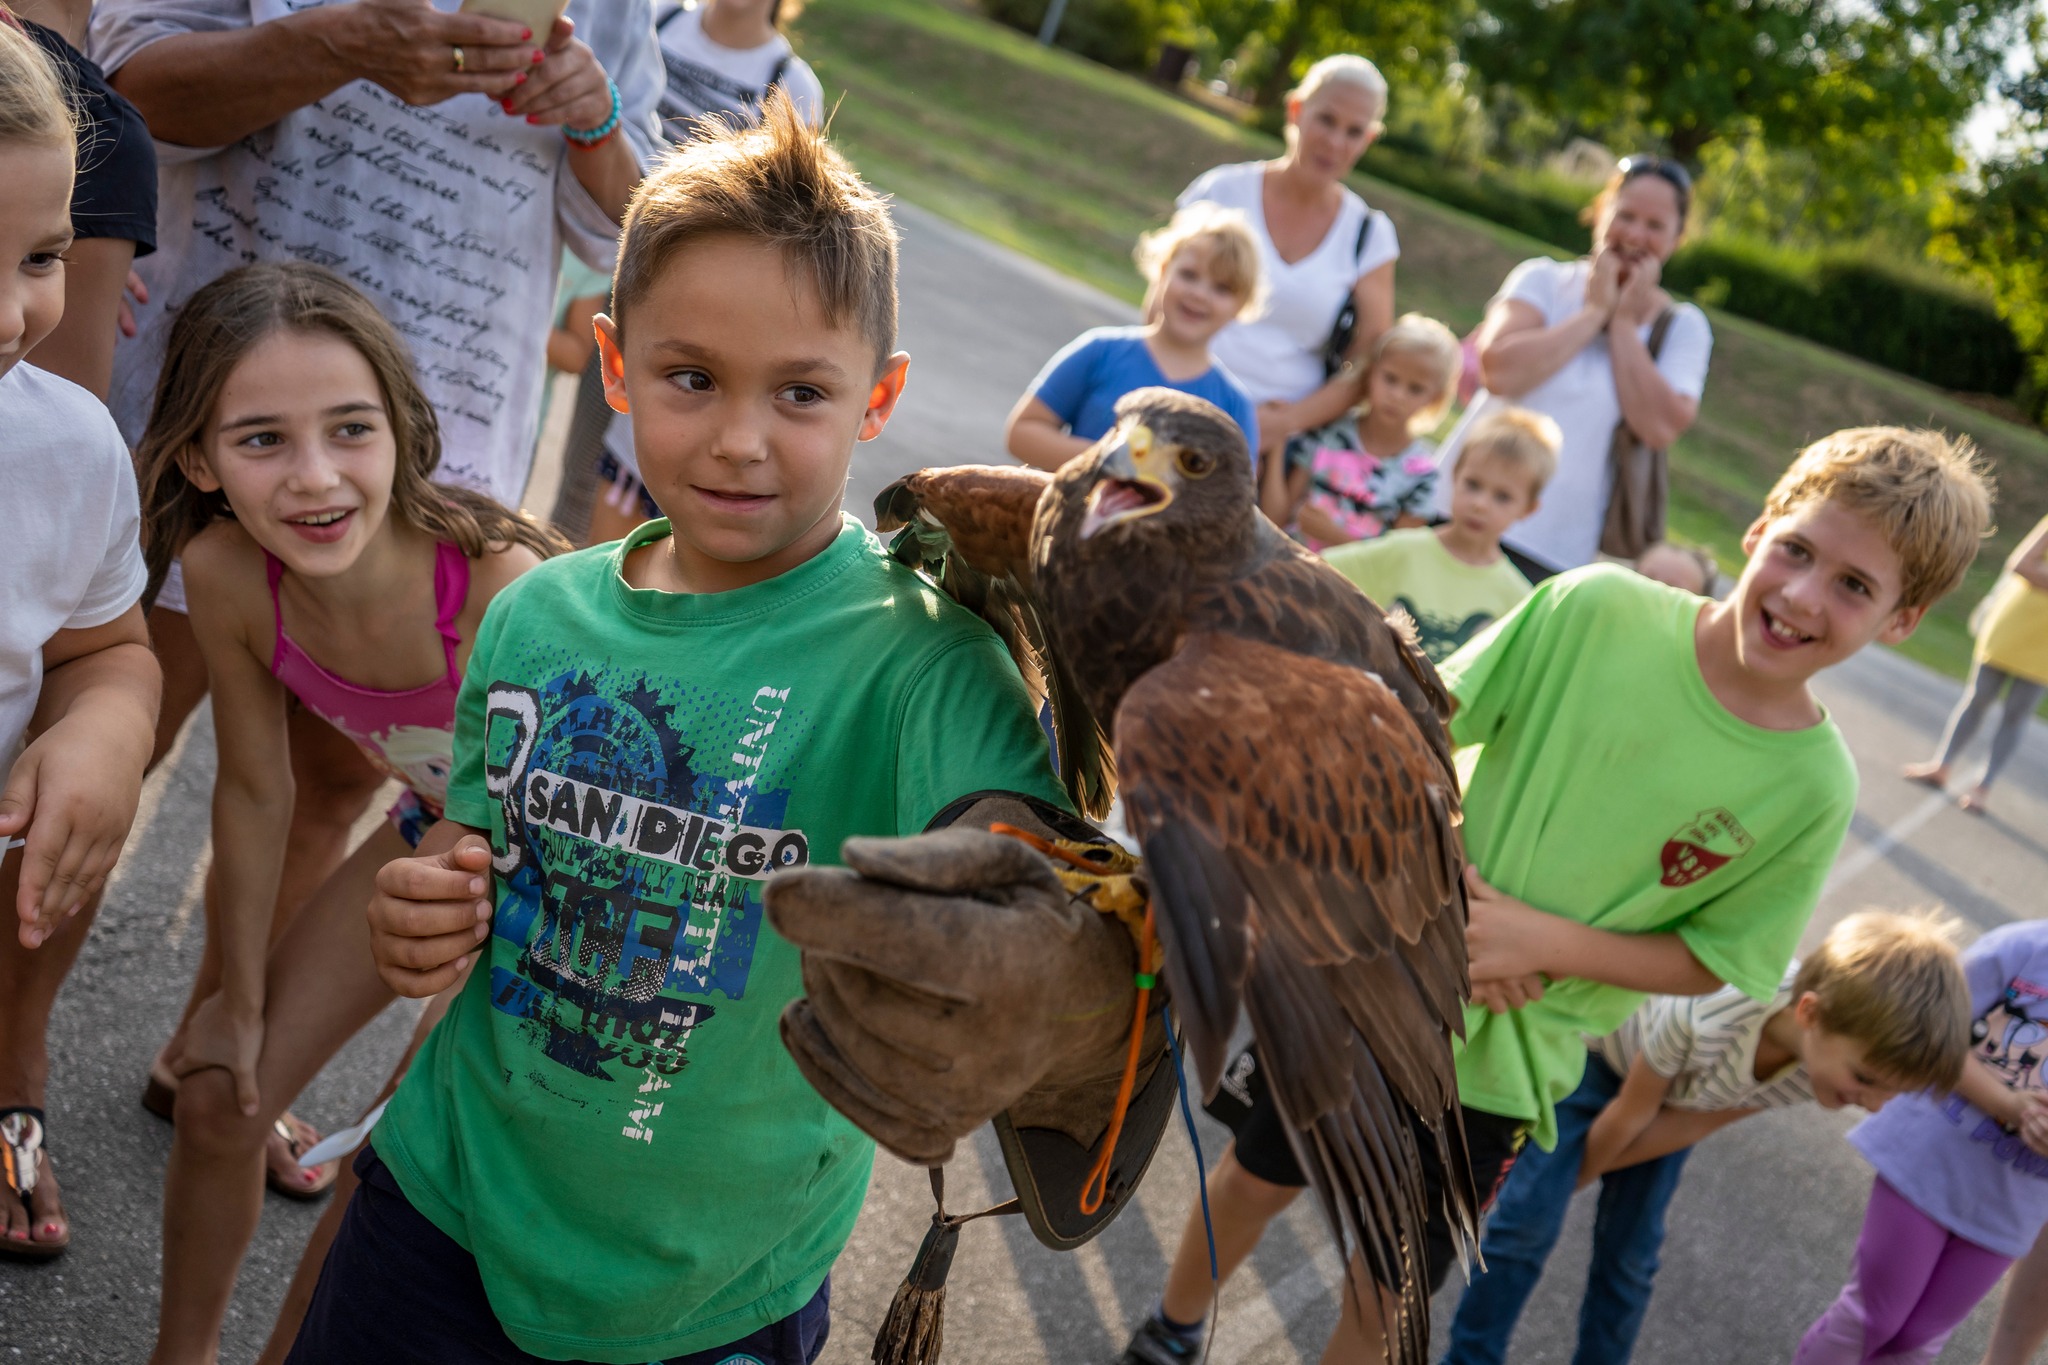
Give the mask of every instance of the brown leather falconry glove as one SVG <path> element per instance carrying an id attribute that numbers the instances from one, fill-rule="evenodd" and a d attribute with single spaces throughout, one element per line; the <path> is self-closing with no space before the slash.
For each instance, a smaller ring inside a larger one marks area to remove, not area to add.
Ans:
<path id="1" fill-rule="evenodd" d="M 845 865 L 781 872 L 766 885 L 766 912 L 775 929 L 802 950 L 806 997 L 789 1005 L 780 1023 L 784 1043 L 808 1079 L 832 1105 L 889 1151 L 929 1166 L 949 1160 L 956 1142 L 1023 1100 L 1014 1120 L 1065 1132 L 1086 1149 L 1099 1139 L 1110 1118 L 1133 1032 L 1137 954 L 1130 931 L 1064 884 L 1049 859 L 1025 841 L 976 828 L 956 827 L 905 839 L 851 839 L 841 850 Z M 1143 1074 L 1149 1074 L 1165 1041 L 1156 1013 L 1146 1031 Z"/>

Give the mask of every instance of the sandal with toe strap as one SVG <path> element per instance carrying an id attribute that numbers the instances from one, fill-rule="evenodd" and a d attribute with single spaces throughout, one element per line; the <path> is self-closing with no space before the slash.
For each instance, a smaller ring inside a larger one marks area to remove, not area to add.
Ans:
<path id="1" fill-rule="evenodd" d="M 336 1159 L 313 1169 L 318 1173 L 313 1183 L 294 1185 L 279 1177 L 276 1172 L 266 1169 L 266 1180 L 270 1189 L 285 1197 L 303 1202 L 316 1200 L 326 1195 L 339 1177 L 341 1163 Z M 304 1134 L 294 1130 L 290 1115 L 275 1120 L 273 1130 L 286 1144 L 295 1162 L 304 1156 L 319 1140 L 318 1134 L 300 1120 Z M 295 1171 L 306 1169 L 295 1165 Z"/>
<path id="2" fill-rule="evenodd" d="M 0 1196 L 19 1204 L 33 1223 L 34 1213 L 31 1197 L 40 1177 L 40 1165 L 48 1158 L 43 1110 L 28 1105 L 0 1109 Z M 56 1258 L 68 1248 L 70 1237 L 68 1225 L 62 1241 L 18 1240 L 0 1237 L 0 1257 L 40 1261 Z"/>

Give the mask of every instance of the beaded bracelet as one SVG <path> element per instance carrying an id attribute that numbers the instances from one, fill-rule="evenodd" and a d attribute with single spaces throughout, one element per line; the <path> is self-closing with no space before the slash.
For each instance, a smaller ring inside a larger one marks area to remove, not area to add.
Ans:
<path id="1" fill-rule="evenodd" d="M 606 120 L 596 127 L 588 130 L 576 129 L 563 125 L 561 131 L 565 139 L 581 149 L 590 150 L 603 143 L 615 133 L 622 121 L 622 103 L 620 93 L 616 83 L 607 78 L 607 83 L 610 96 L 610 112 Z"/>

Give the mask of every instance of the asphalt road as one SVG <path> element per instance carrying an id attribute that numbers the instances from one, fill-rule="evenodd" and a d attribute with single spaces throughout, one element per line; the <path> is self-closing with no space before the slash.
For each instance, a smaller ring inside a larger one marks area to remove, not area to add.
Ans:
<path id="1" fill-rule="evenodd" d="M 147 1060 L 173 1023 L 202 946 L 198 891 L 206 853 L 212 733 L 202 710 L 178 752 L 149 785 L 135 839 L 53 1023 L 52 1129 L 76 1229 L 73 1251 L 47 1267 L 0 1263 L 0 1361 L 129 1362 L 146 1357 L 156 1315 L 160 1181 L 171 1133 L 137 1105 Z M 1841 1137 L 1851 1120 L 1810 1109 L 1761 1116 L 1712 1139 L 1694 1158 L 1671 1215 L 1671 1239 L 1637 1359 L 1722 1365 L 1786 1360 L 1801 1331 L 1838 1290 L 1860 1221 L 1869 1173 Z M 1855 825 L 1813 932 L 1856 908 L 1945 904 L 1978 931 L 2027 913 L 2048 872 L 2048 745 L 2035 736 L 2008 772 L 1990 818 L 1970 818 L 1896 777 L 1899 764 L 1929 751 L 1957 687 L 1896 656 L 1871 652 L 1822 678 L 1819 689 L 1848 737 L 1865 784 Z M 902 338 L 915 360 L 898 419 L 854 460 L 847 506 L 864 514 L 886 481 L 919 465 L 999 459 L 1001 418 L 1049 352 L 1087 326 L 1129 318 L 1126 307 L 906 208 Z M 1156 1294 L 1196 1183 L 1187 1137 L 1172 1133 L 1135 1205 L 1096 1242 L 1070 1255 L 1045 1251 L 1015 1219 L 976 1224 L 966 1232 L 949 1291 L 946 1360 L 977 1365 L 1107 1365 Z M 1225 1289 L 1213 1360 L 1222 1365 L 1315 1361 L 1335 1316 L 1336 1261 L 1312 1212 L 1299 1206 L 1275 1225 L 1249 1267 Z M 926 1224 L 931 1206 L 922 1174 L 882 1157 L 861 1225 L 834 1275 L 835 1327 L 826 1365 L 866 1362 L 869 1342 Z M 222 1359 L 245 1363 L 259 1350 L 301 1245 L 320 1211 L 271 1198 L 236 1295 Z M 323 1129 L 348 1123 L 372 1094 L 410 1031 L 411 1006 L 396 1006 L 339 1056 L 295 1107 Z M 1568 1361 L 1586 1250 L 1587 1208 L 1583 1200 L 1517 1338 L 1515 1359 L 1531 1363 Z M 949 1174 L 955 1208 L 1008 1193 L 992 1139 L 964 1148 Z M 1986 1304 L 1958 1333 L 1942 1361 L 1976 1362 L 1996 1304 Z M 1200 1119 L 1203 1150 L 1213 1163 L 1223 1133 Z"/>

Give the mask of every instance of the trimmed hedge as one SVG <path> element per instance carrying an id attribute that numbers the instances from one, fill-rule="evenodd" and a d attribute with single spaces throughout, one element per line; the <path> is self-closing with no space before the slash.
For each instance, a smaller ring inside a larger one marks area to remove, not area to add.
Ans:
<path id="1" fill-rule="evenodd" d="M 1752 242 L 1710 237 L 1683 247 L 1667 266 L 1664 278 L 1671 287 L 1708 303 L 1946 388 L 2006 396 L 2015 392 L 2024 373 L 2025 358 L 2010 328 L 1988 298 L 1932 270 L 1841 248 L 1804 256 Z"/>
<path id="2" fill-rule="evenodd" d="M 1110 67 L 1133 72 L 1146 70 L 1156 47 L 1160 18 L 1155 0 L 1069 0 L 1055 45 Z M 988 17 L 1036 37 L 1048 10 L 1050 0 L 984 0 L 982 7 Z"/>
<path id="3" fill-rule="evenodd" d="M 1876 256 L 1855 246 L 1805 253 L 1750 240 L 1708 236 L 1685 245 L 1664 269 L 1667 285 L 1706 303 L 1948 389 L 2010 396 L 2026 374 L 2023 350 L 1989 296 L 1930 267 Z M 1369 174 L 1575 253 L 1588 250 L 1590 234 L 1576 219 L 1581 205 L 1504 175 L 1462 172 L 1445 166 L 1416 141 L 1388 137 L 1369 151 L 1361 167 Z"/>
<path id="4" fill-rule="evenodd" d="M 1547 194 L 1487 172 L 1472 173 L 1445 166 L 1426 146 L 1417 141 L 1388 134 L 1372 145 L 1360 166 L 1368 174 L 1574 253 L 1584 253 L 1590 246 L 1590 231 L 1577 220 L 1584 201 Z"/>

